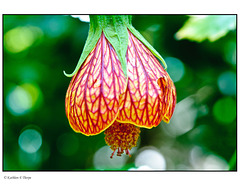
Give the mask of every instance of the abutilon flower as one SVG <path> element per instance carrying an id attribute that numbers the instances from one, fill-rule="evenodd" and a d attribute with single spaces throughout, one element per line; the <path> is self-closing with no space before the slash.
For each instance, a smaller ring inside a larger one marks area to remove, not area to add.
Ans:
<path id="1" fill-rule="evenodd" d="M 65 108 L 67 117 L 71 126 L 74 131 L 88 136 L 92 135 L 96 135 L 104 131 L 106 144 L 110 146 L 113 151 L 111 159 L 117 149 L 117 155 L 121 156 L 124 152 L 130 156 L 129 150 L 133 147 L 136 146 L 140 132 L 140 127 L 149 129 L 158 126 L 162 120 L 168 123 L 173 113 L 176 102 L 176 92 L 175 87 L 171 79 L 156 57 L 166 66 L 165 62 L 160 55 L 134 28 L 131 24 L 131 16 L 125 15 L 92 15 L 90 18 L 90 25 L 89 34 L 84 49 L 77 66 L 73 73 L 69 75 L 64 72 L 66 76 L 73 76 L 67 91 L 65 102 Z"/>

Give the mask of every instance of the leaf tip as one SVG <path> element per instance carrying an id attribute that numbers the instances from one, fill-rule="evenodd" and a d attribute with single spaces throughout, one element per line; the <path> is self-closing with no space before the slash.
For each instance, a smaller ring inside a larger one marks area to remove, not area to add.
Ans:
<path id="1" fill-rule="evenodd" d="M 63 69 L 63 74 L 67 77 L 71 77 L 75 74 L 67 74 Z"/>

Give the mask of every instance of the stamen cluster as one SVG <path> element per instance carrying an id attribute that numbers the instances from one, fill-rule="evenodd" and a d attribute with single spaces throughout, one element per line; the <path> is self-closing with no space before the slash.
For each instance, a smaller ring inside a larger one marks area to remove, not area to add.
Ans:
<path id="1" fill-rule="evenodd" d="M 117 152 L 117 156 L 122 156 L 120 155 L 124 153 L 124 149 L 127 155 L 131 156 L 129 152 L 129 150 L 130 150 L 137 145 L 137 141 L 140 133 L 140 128 L 134 125 L 126 123 L 120 123 L 115 121 L 115 123 L 108 128 L 104 133 L 105 134 L 105 138 L 106 144 L 110 146 L 110 147 L 113 151 L 111 158 L 112 158 L 116 150 L 118 150 Z"/>

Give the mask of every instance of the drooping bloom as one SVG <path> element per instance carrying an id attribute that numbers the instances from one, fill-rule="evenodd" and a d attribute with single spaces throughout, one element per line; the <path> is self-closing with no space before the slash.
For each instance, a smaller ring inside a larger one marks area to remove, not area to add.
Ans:
<path id="1" fill-rule="evenodd" d="M 165 64 L 162 58 L 144 38 L 132 27 L 130 16 L 90 16 L 90 29 L 88 38 L 83 53 L 75 70 L 70 76 L 73 76 L 67 91 L 65 103 L 66 115 L 73 130 L 88 136 L 98 134 L 105 131 L 105 141 L 113 151 L 111 158 L 117 149 L 117 155 L 121 155 L 124 152 L 129 155 L 129 150 L 136 145 L 140 132 L 140 127 L 149 129 L 158 126 L 162 120 L 168 123 L 173 113 L 176 102 L 176 92 L 174 84 L 166 71 L 161 65 L 156 56 Z"/>

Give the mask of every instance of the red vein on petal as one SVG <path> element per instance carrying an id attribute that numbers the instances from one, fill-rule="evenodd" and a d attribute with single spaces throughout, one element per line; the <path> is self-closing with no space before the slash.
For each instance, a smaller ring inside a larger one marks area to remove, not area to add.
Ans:
<path id="1" fill-rule="evenodd" d="M 145 68 L 146 68 L 144 64 L 143 65 L 143 60 L 149 61 L 145 59 L 143 54 L 141 57 L 138 52 L 135 52 L 137 57 L 139 58 L 139 61 L 141 65 L 145 75 L 146 78 L 147 76 L 146 81 L 146 95 L 148 95 L 149 90 L 148 81 L 150 81 L 150 82 L 153 86 L 153 83 L 151 78 L 149 78 L 148 73 L 147 73 Z M 139 51 L 137 46 L 135 45 L 138 45 L 134 43 L 133 40 L 137 42 L 139 41 L 135 39 L 137 38 L 133 38 L 134 36 L 130 34 L 132 44 L 135 49 L 135 51 Z M 148 103 L 148 96 L 146 96 L 145 105 L 146 112 L 147 116 L 145 117 L 149 118 Z M 156 91 L 156 87 L 154 87 L 155 93 L 158 94 L 157 89 Z M 150 71 L 153 71 L 149 65 L 147 62 L 148 67 L 152 70 Z M 137 44 L 140 44 L 140 46 L 142 46 L 141 43 L 140 42 Z M 141 119 L 143 118 L 143 114 L 142 113 L 142 117 Z M 140 51 L 142 54 L 144 53 Z M 159 106 L 159 101 L 158 104 Z"/>

